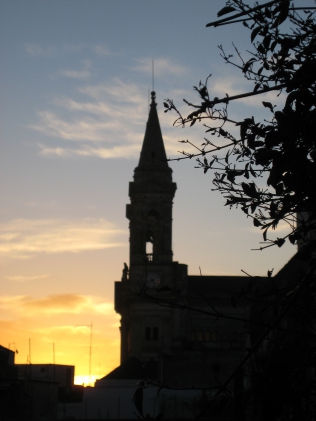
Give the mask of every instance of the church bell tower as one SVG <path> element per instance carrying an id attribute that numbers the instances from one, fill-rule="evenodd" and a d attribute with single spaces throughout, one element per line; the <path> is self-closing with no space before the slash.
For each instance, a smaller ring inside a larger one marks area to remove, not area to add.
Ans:
<path id="1" fill-rule="evenodd" d="M 129 184 L 129 194 L 131 201 L 127 206 L 126 215 L 130 222 L 130 263 L 131 269 L 135 266 L 144 265 L 144 258 L 149 262 L 164 263 L 172 261 L 172 203 L 176 188 L 176 184 L 172 182 L 172 171 L 168 164 L 158 117 L 155 99 L 155 91 L 150 94 L 152 98 L 148 120 L 138 166 L 135 168 L 134 177 L 134 181 Z"/>
<path id="2" fill-rule="evenodd" d="M 151 92 L 151 104 L 139 161 L 134 173 L 134 181 L 129 184 L 130 203 L 126 208 L 126 215 L 130 222 L 130 259 L 129 268 L 125 263 L 121 282 L 115 282 L 115 309 L 121 316 L 121 363 L 125 361 L 130 357 L 135 357 L 142 361 L 159 358 L 163 350 L 170 350 L 177 336 L 181 335 L 181 325 L 175 326 L 173 309 L 159 306 L 152 301 L 148 300 L 148 296 L 154 296 L 162 287 L 175 288 L 186 279 L 186 265 L 180 265 L 173 261 L 172 242 L 172 209 L 176 186 L 172 179 L 172 170 L 168 164 L 157 112 L 156 96 L 155 92 Z"/>

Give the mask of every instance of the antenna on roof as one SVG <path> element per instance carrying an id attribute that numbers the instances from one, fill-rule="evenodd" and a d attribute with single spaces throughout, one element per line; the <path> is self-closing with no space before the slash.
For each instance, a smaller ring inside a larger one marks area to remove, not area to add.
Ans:
<path id="1" fill-rule="evenodd" d="M 90 328 L 90 335 L 89 352 L 89 384 L 91 387 L 91 368 L 92 344 L 92 331 L 93 325 L 91 321 L 90 325 L 75 325 L 78 327 L 86 327 Z"/>
<path id="2" fill-rule="evenodd" d="M 152 91 L 154 91 L 154 60 L 152 60 Z"/>

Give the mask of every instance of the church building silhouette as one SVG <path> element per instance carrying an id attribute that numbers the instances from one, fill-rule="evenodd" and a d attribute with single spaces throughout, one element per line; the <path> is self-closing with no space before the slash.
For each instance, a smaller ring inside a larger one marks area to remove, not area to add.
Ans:
<path id="1" fill-rule="evenodd" d="M 121 378 L 135 376 L 135 370 L 143 370 L 143 377 L 149 376 L 159 382 L 178 387 L 217 387 L 234 369 L 245 355 L 247 338 L 245 327 L 249 316 L 247 306 L 240 296 L 241 291 L 246 287 L 250 277 L 228 276 L 189 276 L 187 265 L 173 261 L 172 240 L 172 207 L 177 186 L 172 179 L 172 170 L 168 164 L 157 111 L 156 94 L 152 91 L 149 115 L 139 161 L 134 173 L 134 181 L 129 183 L 130 204 L 126 206 L 126 215 L 130 222 L 130 255 L 129 268 L 125 263 L 121 281 L 115 282 L 115 311 L 121 315 L 121 365 L 106 377 L 109 378 Z M 243 383 L 243 373 L 240 373 L 239 384 Z"/>

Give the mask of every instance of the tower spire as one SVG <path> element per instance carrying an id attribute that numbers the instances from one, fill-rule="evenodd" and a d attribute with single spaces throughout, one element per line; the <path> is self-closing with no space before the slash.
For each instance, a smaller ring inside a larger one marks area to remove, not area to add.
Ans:
<path id="1" fill-rule="evenodd" d="M 167 158 L 164 145 L 159 121 L 158 116 L 155 99 L 156 99 L 156 95 L 155 91 L 151 91 L 151 101 L 149 114 L 144 138 L 139 162 L 137 169 L 141 170 L 152 169 L 153 167 L 161 169 L 168 169 L 170 172 L 170 169 L 167 162 Z"/>

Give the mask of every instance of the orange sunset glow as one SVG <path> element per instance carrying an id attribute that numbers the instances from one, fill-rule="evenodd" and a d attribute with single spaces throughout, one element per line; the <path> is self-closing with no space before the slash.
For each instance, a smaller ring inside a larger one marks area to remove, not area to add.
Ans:
<path id="1" fill-rule="evenodd" d="M 10 313 L 15 315 L 15 321 L 3 321 L 2 326 L 2 343 L 15 352 L 15 363 L 35 363 L 75 365 L 75 384 L 93 385 L 94 381 L 113 369 L 119 364 L 119 351 L 118 318 L 113 311 L 111 303 L 107 303 L 98 298 L 94 297 L 71 294 L 50 295 L 42 299 L 38 299 L 22 296 L 11 298 L 2 296 L 1 307 Z M 90 322 L 86 325 L 78 325 L 79 320 L 86 320 L 94 314 L 95 321 L 91 326 Z M 39 318 L 36 327 L 34 326 L 33 317 Z M 101 327 L 102 317 L 107 329 Z M 68 325 L 62 324 L 62 319 L 67 319 Z M 91 342 L 91 357 L 90 354 L 90 340 Z M 103 353 L 106 349 L 106 357 Z M 91 363 L 91 374 L 89 372 Z"/>

